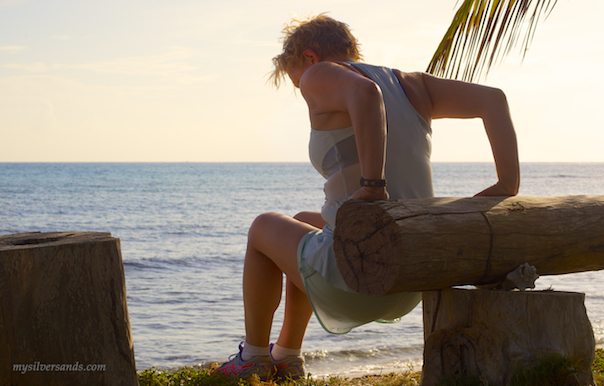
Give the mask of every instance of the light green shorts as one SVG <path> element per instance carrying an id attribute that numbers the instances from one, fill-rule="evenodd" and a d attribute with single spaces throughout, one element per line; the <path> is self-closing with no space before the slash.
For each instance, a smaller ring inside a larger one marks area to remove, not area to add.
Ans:
<path id="1" fill-rule="evenodd" d="M 302 238 L 298 246 L 298 266 L 301 273 L 309 300 L 317 318 L 324 329 L 330 333 L 341 334 L 349 332 L 353 328 L 373 321 L 386 322 L 396 322 L 402 316 L 413 310 L 421 300 L 421 292 L 407 292 L 377 297 L 360 294 L 355 292 L 347 286 L 338 270 L 333 249 L 333 230 L 327 224 L 323 229 L 309 232 Z"/>

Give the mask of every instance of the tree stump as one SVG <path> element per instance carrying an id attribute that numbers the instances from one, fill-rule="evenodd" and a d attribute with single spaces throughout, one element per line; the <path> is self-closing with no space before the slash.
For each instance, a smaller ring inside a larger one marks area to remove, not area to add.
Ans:
<path id="1" fill-rule="evenodd" d="M 541 197 L 520 196 L 513 197 L 434 198 L 369 202 L 348 200 L 338 211 L 334 236 L 334 250 L 339 270 L 347 284 L 356 291 L 368 295 L 378 296 L 407 291 L 424 291 L 470 284 L 482 285 L 503 281 L 508 273 L 525 263 L 535 266 L 539 275 L 560 274 L 604 269 L 604 196 L 575 196 Z"/>
<path id="2" fill-rule="evenodd" d="M 125 281 L 119 239 L 112 238 L 109 233 L 79 232 L 75 233 L 30 233 L 0 236 L 0 385 L 138 385 L 134 356 L 132 336 L 127 309 Z"/>
<path id="3" fill-rule="evenodd" d="M 474 375 L 494 386 L 508 386 L 516 371 L 523 368 L 530 369 L 535 359 L 548 354 L 558 354 L 571 359 L 577 375 L 567 384 L 580 385 L 595 385 L 591 368 L 595 355 L 595 342 L 592 328 L 586 313 L 583 294 L 577 293 L 546 291 L 495 291 L 452 289 L 423 292 L 425 350 L 421 386 L 434 386 L 448 375 Z"/>

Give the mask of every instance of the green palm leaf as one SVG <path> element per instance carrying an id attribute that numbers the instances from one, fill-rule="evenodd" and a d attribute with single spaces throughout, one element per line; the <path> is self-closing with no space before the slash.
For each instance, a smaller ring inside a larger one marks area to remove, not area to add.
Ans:
<path id="1" fill-rule="evenodd" d="M 429 64 L 427 72 L 444 77 L 469 81 L 475 81 L 484 72 L 488 73 L 493 65 L 502 61 L 522 39 L 521 51 L 524 58 L 533 38 L 537 24 L 543 15 L 547 16 L 556 4 L 558 0 L 464 0 Z"/>

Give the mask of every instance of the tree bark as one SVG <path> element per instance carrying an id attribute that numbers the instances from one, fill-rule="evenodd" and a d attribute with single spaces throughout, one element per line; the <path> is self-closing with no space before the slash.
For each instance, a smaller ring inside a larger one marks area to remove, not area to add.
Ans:
<path id="1" fill-rule="evenodd" d="M 446 288 L 458 285 L 488 284 L 503 281 L 508 273 L 524 263 L 535 266 L 539 275 L 561 274 L 604 269 L 604 196 L 573 196 L 541 197 L 522 196 L 512 197 L 435 198 L 370 202 L 348 201 L 338 211 L 334 241 L 334 250 L 340 272 L 348 285 L 360 293 L 377 296 L 406 291 L 422 291 Z"/>
<path id="2" fill-rule="evenodd" d="M 488 385 L 509 385 L 515 372 L 524 369 L 529 371 L 537 359 L 553 354 L 569 358 L 576 373 L 567 379 L 558 379 L 560 385 L 594 385 L 592 366 L 595 355 L 595 341 L 591 324 L 587 316 L 584 304 L 584 294 L 578 293 L 546 291 L 486 291 L 478 290 L 446 289 L 423 292 L 423 311 L 425 347 L 421 386 L 436 386 L 446 377 L 469 375 L 488 381 Z"/>
<path id="3" fill-rule="evenodd" d="M 58 233 L 34 233 L 0 236 L 0 384 L 25 385 L 138 385 L 134 356 L 132 336 L 127 310 L 125 281 L 119 241 L 107 233 L 88 232 Z"/>

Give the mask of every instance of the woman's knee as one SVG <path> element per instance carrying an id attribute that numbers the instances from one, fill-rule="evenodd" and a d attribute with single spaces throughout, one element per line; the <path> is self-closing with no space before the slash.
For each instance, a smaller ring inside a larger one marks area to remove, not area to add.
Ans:
<path id="1" fill-rule="evenodd" d="M 271 230 L 280 220 L 285 216 L 281 214 L 272 212 L 268 212 L 260 215 L 253 221 L 249 229 L 248 234 L 249 239 L 259 236 L 259 235 Z"/>

